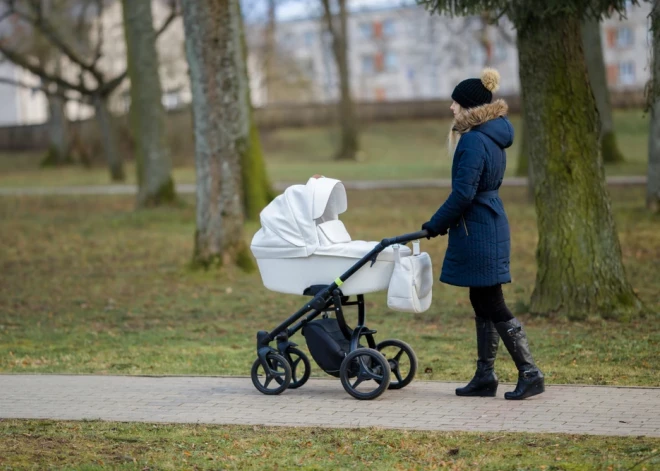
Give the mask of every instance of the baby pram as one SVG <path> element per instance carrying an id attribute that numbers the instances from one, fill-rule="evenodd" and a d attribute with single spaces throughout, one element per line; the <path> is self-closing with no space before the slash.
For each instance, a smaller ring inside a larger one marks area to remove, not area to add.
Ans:
<path id="1" fill-rule="evenodd" d="M 367 328 L 364 294 L 387 289 L 396 263 L 400 263 L 401 257 L 410 257 L 413 251 L 401 245 L 425 237 L 426 230 L 386 239 L 379 242 L 353 241 L 338 216 L 347 210 L 346 192 L 341 181 L 328 178 L 311 178 L 306 185 L 292 185 L 261 212 L 262 227 L 255 235 L 251 244 L 265 287 L 278 292 L 310 296 L 312 300 L 270 332 L 260 330 L 257 334 L 257 357 L 251 369 L 252 384 L 262 393 L 272 395 L 300 387 L 310 378 L 310 359 L 289 339 L 301 329 L 313 359 L 327 373 L 340 379 L 345 390 L 356 399 L 375 399 L 387 389 L 401 389 L 412 381 L 417 369 L 417 359 L 413 350 L 407 343 L 394 339 L 376 343 L 374 337 L 376 331 Z M 357 306 L 357 327 L 349 328 L 344 313 L 344 307 Z M 427 274 L 432 279 L 429 258 Z M 276 343 L 276 349 L 270 346 L 271 341 Z M 427 295 L 430 304 L 430 287 Z"/>

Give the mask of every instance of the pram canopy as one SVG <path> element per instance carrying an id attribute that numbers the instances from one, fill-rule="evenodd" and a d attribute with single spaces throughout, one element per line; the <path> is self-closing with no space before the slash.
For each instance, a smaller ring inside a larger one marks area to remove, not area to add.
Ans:
<path id="1" fill-rule="evenodd" d="M 331 243 L 349 242 L 350 238 L 342 223 L 338 221 L 338 216 L 347 210 L 347 198 L 344 186 L 338 179 L 324 178 L 312 178 L 304 185 L 294 185 L 287 188 L 284 193 L 276 198 L 261 212 L 260 219 L 262 228 L 253 238 L 251 249 L 256 258 L 287 258 L 308 257 L 316 253 L 321 243 L 320 238 L 327 237 Z M 322 225 L 323 229 L 320 235 L 318 227 Z"/>

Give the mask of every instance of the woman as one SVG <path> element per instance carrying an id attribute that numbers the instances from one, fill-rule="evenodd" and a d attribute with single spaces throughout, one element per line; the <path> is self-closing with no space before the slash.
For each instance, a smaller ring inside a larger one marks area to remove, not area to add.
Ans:
<path id="1" fill-rule="evenodd" d="M 455 389 L 458 396 L 495 396 L 498 385 L 494 364 L 500 336 L 520 373 L 515 391 L 505 393 L 505 399 L 524 399 L 544 392 L 544 377 L 532 358 L 525 332 L 520 322 L 512 314 L 504 301 L 501 284 L 510 282 L 510 237 L 508 220 L 498 193 L 506 167 L 506 149 L 513 143 L 513 128 L 506 116 L 509 107 L 502 99 L 492 102 L 492 93 L 498 88 L 500 76 L 495 69 L 485 69 L 480 78 L 471 78 L 459 83 L 452 94 L 454 119 L 448 139 L 450 154 L 453 158 L 452 171 L 452 192 L 430 220 L 422 225 L 431 238 L 449 233 L 449 241 L 440 279 L 444 283 L 469 288 L 469 297 L 475 313 L 478 358 L 476 373 L 466 387 Z"/>

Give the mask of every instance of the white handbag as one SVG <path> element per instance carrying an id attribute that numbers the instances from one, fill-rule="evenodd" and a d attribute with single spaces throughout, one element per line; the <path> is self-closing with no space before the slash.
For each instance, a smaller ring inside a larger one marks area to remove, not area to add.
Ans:
<path id="1" fill-rule="evenodd" d="M 398 245 L 393 246 L 395 264 L 389 286 L 387 303 L 389 308 L 397 311 L 419 313 L 426 311 L 431 305 L 432 298 L 433 272 L 431 259 L 428 253 L 419 253 L 419 241 L 413 241 L 413 255 L 405 257 L 400 257 Z"/>

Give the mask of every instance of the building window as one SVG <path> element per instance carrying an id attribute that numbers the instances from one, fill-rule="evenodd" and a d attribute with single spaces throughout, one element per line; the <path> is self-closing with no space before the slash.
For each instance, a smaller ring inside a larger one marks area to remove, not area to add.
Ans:
<path id="1" fill-rule="evenodd" d="M 633 33 L 631 28 L 627 26 L 623 26 L 618 28 L 616 38 L 616 44 L 618 48 L 625 48 L 629 47 L 633 45 Z"/>
<path id="2" fill-rule="evenodd" d="M 375 71 L 380 73 L 384 71 L 384 55 L 381 53 L 377 53 L 374 59 L 375 65 Z"/>
<path id="3" fill-rule="evenodd" d="M 377 39 L 381 39 L 383 36 L 383 24 L 380 22 L 374 22 L 373 25 L 373 36 Z"/>
<path id="4" fill-rule="evenodd" d="M 507 49 L 507 44 L 502 40 L 497 40 L 495 46 L 495 54 L 494 54 L 496 62 L 502 62 L 506 61 L 508 52 Z"/>
<path id="5" fill-rule="evenodd" d="M 396 54 L 392 52 L 387 52 L 384 57 L 384 62 L 385 70 L 389 72 L 393 72 L 396 71 L 398 65 L 397 58 Z"/>
<path id="6" fill-rule="evenodd" d="M 635 85 L 635 64 L 631 61 L 619 63 L 619 68 L 618 81 L 620 85 Z"/>
<path id="7" fill-rule="evenodd" d="M 386 37 L 390 38 L 395 36 L 396 34 L 395 22 L 391 19 L 386 19 L 388 20 L 383 21 L 382 26 L 383 35 Z"/>
<path id="8" fill-rule="evenodd" d="M 486 53 L 483 46 L 478 43 L 474 43 L 470 48 L 470 58 L 471 64 L 475 65 L 482 66 L 486 63 Z"/>
<path id="9" fill-rule="evenodd" d="M 372 25 L 368 23 L 360 23 L 359 25 L 360 37 L 363 39 L 371 39 L 373 31 Z"/>
<path id="10" fill-rule="evenodd" d="M 362 71 L 364 75 L 371 75 L 373 74 L 375 70 L 374 65 L 374 60 L 372 56 L 362 56 Z"/>

